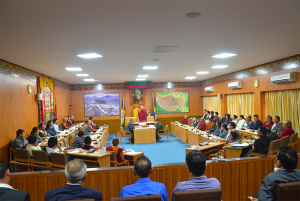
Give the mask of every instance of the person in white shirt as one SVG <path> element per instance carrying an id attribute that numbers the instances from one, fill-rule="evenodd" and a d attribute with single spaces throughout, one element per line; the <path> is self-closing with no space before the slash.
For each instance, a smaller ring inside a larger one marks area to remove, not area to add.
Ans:
<path id="1" fill-rule="evenodd" d="M 62 152 L 62 150 L 59 144 L 58 145 L 58 141 L 56 137 L 50 137 L 48 141 L 48 147 L 46 147 L 46 150 L 49 155 L 51 154 L 49 153 L 55 153 Z"/>
<path id="2" fill-rule="evenodd" d="M 37 141 L 37 137 L 34 135 L 30 135 L 28 139 L 28 143 L 26 147 L 26 151 L 27 149 L 32 157 L 32 150 L 41 150 L 41 148 L 38 144 Z"/>
<path id="3" fill-rule="evenodd" d="M 57 119 L 53 119 L 53 127 L 56 132 L 60 132 L 61 130 L 58 125 L 57 122 L 58 124 L 58 120 Z"/>
<path id="4" fill-rule="evenodd" d="M 239 118 L 239 122 L 238 120 L 237 126 L 238 128 L 242 128 L 244 125 L 246 121 L 245 120 L 243 115 L 240 115 Z"/>
<path id="5" fill-rule="evenodd" d="M 237 115 L 233 115 L 232 122 L 234 122 L 237 126 L 238 122 L 238 121 L 237 117 L 238 119 Z"/>

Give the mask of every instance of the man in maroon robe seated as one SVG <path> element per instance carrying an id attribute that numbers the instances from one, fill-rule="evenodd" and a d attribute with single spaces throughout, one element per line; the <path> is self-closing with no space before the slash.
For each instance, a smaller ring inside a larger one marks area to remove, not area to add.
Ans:
<path id="1" fill-rule="evenodd" d="M 138 113 L 139 122 L 146 122 L 147 121 L 147 117 L 146 110 L 144 110 L 143 106 L 141 106 L 140 111 Z"/>
<path id="2" fill-rule="evenodd" d="M 183 124 L 188 125 L 188 119 L 187 115 L 185 115 L 183 120 L 182 123 Z"/>
<path id="3" fill-rule="evenodd" d="M 201 118 L 200 121 L 199 125 L 197 129 L 202 130 L 200 131 L 205 131 L 206 129 L 206 123 L 205 123 L 203 118 Z"/>

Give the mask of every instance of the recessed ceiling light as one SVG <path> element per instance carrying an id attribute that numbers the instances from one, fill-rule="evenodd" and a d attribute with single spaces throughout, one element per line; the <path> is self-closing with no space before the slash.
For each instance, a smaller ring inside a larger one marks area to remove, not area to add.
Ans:
<path id="1" fill-rule="evenodd" d="M 90 75 L 88 74 L 76 74 L 76 76 L 81 77 L 86 77 Z"/>
<path id="2" fill-rule="evenodd" d="M 211 57 L 218 58 L 226 58 L 235 56 L 238 54 L 232 53 L 220 53 L 222 54 L 218 54 Z"/>
<path id="3" fill-rule="evenodd" d="M 67 67 L 66 70 L 69 71 L 81 71 L 83 70 L 79 67 Z"/>
<path id="4" fill-rule="evenodd" d="M 197 78 L 194 76 L 187 76 L 185 79 L 191 80 Z"/>
<path id="5" fill-rule="evenodd" d="M 103 56 L 96 53 L 90 53 L 86 54 L 81 54 L 76 56 L 87 59 L 98 58 L 103 57 Z"/>
<path id="6" fill-rule="evenodd" d="M 144 78 L 137 78 L 136 81 L 144 81 L 146 79 Z"/>
<path id="7" fill-rule="evenodd" d="M 144 66 L 143 69 L 146 70 L 154 70 L 158 69 L 158 66 Z"/>
<path id="8" fill-rule="evenodd" d="M 141 78 L 145 78 L 149 76 L 147 75 L 139 75 L 136 77 Z"/>
<path id="9" fill-rule="evenodd" d="M 195 74 L 208 74 L 210 72 L 206 71 L 200 71 Z"/>
<path id="10" fill-rule="evenodd" d="M 84 79 L 84 81 L 89 82 L 94 82 L 96 80 L 92 79 Z"/>
<path id="11" fill-rule="evenodd" d="M 196 18 L 200 16 L 201 14 L 198 12 L 191 12 L 184 15 L 188 18 Z"/>
<path id="12" fill-rule="evenodd" d="M 216 65 L 211 68 L 217 69 L 220 69 L 228 67 L 228 65 Z"/>

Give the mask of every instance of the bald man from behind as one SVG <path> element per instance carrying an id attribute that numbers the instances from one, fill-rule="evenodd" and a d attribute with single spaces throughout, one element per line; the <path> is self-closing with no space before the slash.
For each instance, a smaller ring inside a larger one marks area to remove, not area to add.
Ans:
<path id="1" fill-rule="evenodd" d="M 76 159 L 71 161 L 67 164 L 65 168 L 65 172 L 67 179 L 67 183 L 64 187 L 51 190 L 47 192 L 45 197 L 45 201 L 53 201 L 74 200 L 93 199 L 96 201 L 102 201 L 102 194 L 100 191 L 90 188 L 83 187 L 82 185 L 87 175 L 87 167 L 85 163 L 81 160 L 80 159 Z"/>

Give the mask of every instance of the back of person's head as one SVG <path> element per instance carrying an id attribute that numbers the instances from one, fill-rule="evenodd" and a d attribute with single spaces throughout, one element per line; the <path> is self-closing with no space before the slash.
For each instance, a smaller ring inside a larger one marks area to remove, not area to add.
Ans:
<path id="1" fill-rule="evenodd" d="M 78 159 L 75 159 L 66 164 L 65 171 L 66 176 L 68 181 L 71 183 L 77 183 L 83 180 L 85 176 L 87 170 L 87 166 L 82 160 Z"/>
<path id="2" fill-rule="evenodd" d="M 277 160 L 279 160 L 282 165 L 284 169 L 288 170 L 292 170 L 296 169 L 298 161 L 297 153 L 296 152 L 293 148 L 286 146 L 281 146 L 277 155 Z"/>
<path id="3" fill-rule="evenodd" d="M 241 118 L 244 119 L 244 115 L 240 115 Z"/>
<path id="4" fill-rule="evenodd" d="M 237 140 L 239 135 L 240 134 L 236 131 L 231 131 L 231 136 L 232 134 L 233 139 Z"/>
<path id="5" fill-rule="evenodd" d="M 86 136 L 88 137 L 85 137 L 84 142 L 84 144 L 90 145 L 92 141 L 90 136 Z"/>
<path id="6" fill-rule="evenodd" d="M 93 118 L 94 117 L 89 117 L 89 120 L 92 120 Z"/>
<path id="7" fill-rule="evenodd" d="M 35 135 L 30 135 L 28 138 L 28 143 L 31 144 L 35 144 L 37 141 L 37 136 Z"/>
<path id="8" fill-rule="evenodd" d="M 263 135 L 267 135 L 268 131 L 267 128 L 263 127 L 259 128 L 260 131 Z"/>
<path id="9" fill-rule="evenodd" d="M 220 113 L 216 112 L 214 113 L 217 115 Z"/>
<path id="10" fill-rule="evenodd" d="M 214 113 L 214 111 L 211 111 L 212 116 Z"/>
<path id="11" fill-rule="evenodd" d="M 159 119 L 154 120 L 158 122 L 159 122 Z"/>
<path id="12" fill-rule="evenodd" d="M 41 122 L 38 126 L 39 129 L 43 129 L 44 124 L 42 123 Z"/>
<path id="13" fill-rule="evenodd" d="M 81 137 L 85 135 L 84 132 L 85 131 L 79 131 L 78 136 Z"/>
<path id="14" fill-rule="evenodd" d="M 151 172 L 151 168 L 152 166 L 151 162 L 148 157 L 144 156 L 142 156 L 138 158 L 135 163 L 134 166 L 135 171 L 137 175 L 141 178 L 147 178 Z"/>
<path id="15" fill-rule="evenodd" d="M 53 118 L 53 123 L 55 124 L 57 120 L 56 117 L 54 120 Z"/>
<path id="16" fill-rule="evenodd" d="M 1 162 L 0 163 L 0 180 L 1 180 L 5 177 L 7 169 L 7 167 L 5 163 Z"/>
<path id="17" fill-rule="evenodd" d="M 18 129 L 16 132 L 16 136 L 19 137 L 22 133 L 23 135 L 24 130 L 22 129 Z"/>
<path id="18" fill-rule="evenodd" d="M 58 144 L 58 141 L 56 137 L 50 137 L 48 141 L 48 147 L 52 148 L 53 147 Z"/>
<path id="19" fill-rule="evenodd" d="M 209 111 L 208 111 L 207 110 L 208 114 L 212 113 Z"/>
<path id="20" fill-rule="evenodd" d="M 50 129 L 51 125 L 52 124 L 48 122 L 46 126 L 46 129 Z"/>
<path id="21" fill-rule="evenodd" d="M 230 122 L 230 125 L 234 128 L 236 128 L 236 124 L 234 122 Z"/>
<path id="22" fill-rule="evenodd" d="M 205 156 L 201 151 L 197 150 L 191 150 L 186 156 L 186 163 L 189 170 L 192 174 L 194 176 L 200 176 L 204 175 L 206 167 L 206 160 Z"/>
<path id="23" fill-rule="evenodd" d="M 231 115 L 229 114 L 226 115 L 229 119 Z"/>
<path id="24" fill-rule="evenodd" d="M 237 115 L 233 115 L 233 116 L 236 120 L 238 118 Z"/>
<path id="25" fill-rule="evenodd" d="M 39 129 L 38 127 L 33 127 L 31 133 L 32 134 L 36 133 Z"/>
<path id="26" fill-rule="evenodd" d="M 115 138 L 113 138 L 112 142 L 113 146 L 118 146 L 119 142 L 119 140 L 116 136 Z"/>
<path id="27" fill-rule="evenodd" d="M 222 128 L 223 128 L 228 131 L 228 127 L 226 123 L 224 123 L 222 124 Z"/>

